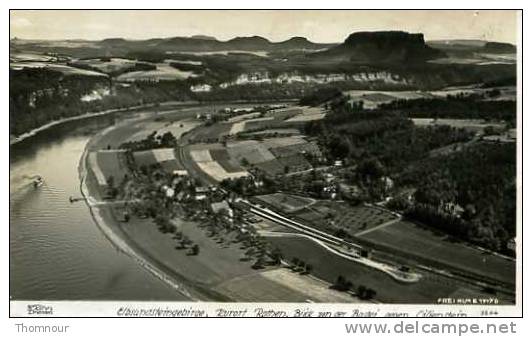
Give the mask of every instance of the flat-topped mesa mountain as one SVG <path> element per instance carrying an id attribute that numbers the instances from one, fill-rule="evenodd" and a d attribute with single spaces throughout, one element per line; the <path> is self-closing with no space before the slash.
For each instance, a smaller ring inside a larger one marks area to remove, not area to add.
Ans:
<path id="1" fill-rule="evenodd" d="M 439 50 L 429 47 L 425 42 L 423 34 L 413 34 L 401 31 L 379 31 L 375 32 L 359 32 L 353 33 L 341 44 L 325 51 L 316 53 L 309 55 L 311 57 L 327 59 L 330 61 L 340 61 L 364 64 L 393 63 L 403 63 L 407 66 L 409 62 L 422 62 L 437 58 L 445 57 L 445 53 Z"/>

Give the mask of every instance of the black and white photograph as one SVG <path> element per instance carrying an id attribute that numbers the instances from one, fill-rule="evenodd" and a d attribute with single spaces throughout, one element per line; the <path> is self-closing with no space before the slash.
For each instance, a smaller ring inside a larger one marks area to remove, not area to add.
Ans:
<path id="1" fill-rule="evenodd" d="M 469 316 L 522 316 L 522 213 L 521 10 L 314 10 L 292 9 L 247 10 L 9 9 L 9 97 L 9 168 L 9 271 L 9 304 L 11 317 L 144 316 L 290 317 L 310 315 L 351 317 L 359 313 L 415 316 L 423 308 L 454 310 Z M 344 311 L 324 311 L 310 310 L 336 306 Z"/>

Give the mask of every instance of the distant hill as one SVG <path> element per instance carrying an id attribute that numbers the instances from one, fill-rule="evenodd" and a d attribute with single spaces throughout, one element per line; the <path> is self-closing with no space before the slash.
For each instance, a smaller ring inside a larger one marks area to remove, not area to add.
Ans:
<path id="1" fill-rule="evenodd" d="M 509 43 L 491 42 L 487 42 L 482 49 L 482 51 L 486 53 L 505 54 L 516 53 L 517 50 L 515 45 Z"/>
<path id="2" fill-rule="evenodd" d="M 423 34 L 412 34 L 401 31 L 378 31 L 376 32 L 357 32 L 352 34 L 341 44 L 325 51 L 312 54 L 312 57 L 326 59 L 333 61 L 343 61 L 362 64 L 395 63 L 416 62 L 425 61 L 436 58 L 445 57 L 445 53 L 439 50 L 430 47 L 425 43 Z"/>
<path id="3" fill-rule="evenodd" d="M 310 41 L 306 38 L 302 37 L 293 37 L 289 39 L 281 42 L 275 43 L 275 47 L 283 49 L 297 49 L 301 50 L 304 49 L 311 50 L 315 50 L 325 48 L 333 46 L 329 44 L 317 44 Z"/>
<path id="4" fill-rule="evenodd" d="M 426 42 L 429 46 L 434 48 L 446 50 L 462 50 L 477 49 L 483 47 L 487 42 L 483 40 L 463 39 L 449 39 L 447 40 L 432 40 Z"/>
<path id="5" fill-rule="evenodd" d="M 203 35 L 194 35 L 189 38 L 195 39 L 208 40 L 216 40 L 216 38 L 211 36 Z"/>
<path id="6" fill-rule="evenodd" d="M 427 44 L 432 47 L 438 49 L 448 52 L 479 52 L 499 54 L 505 54 L 516 53 L 516 46 L 509 43 L 493 42 L 482 40 L 437 40 L 433 41 L 428 41 Z"/>
<path id="7" fill-rule="evenodd" d="M 222 44 L 230 49 L 241 50 L 267 50 L 271 48 L 272 43 L 268 39 L 258 36 L 253 36 L 249 37 L 237 37 L 230 40 Z"/>
<path id="8" fill-rule="evenodd" d="M 104 46 L 112 46 L 123 45 L 129 43 L 128 40 L 127 40 L 123 38 L 109 38 L 99 41 L 99 45 L 100 44 Z"/>

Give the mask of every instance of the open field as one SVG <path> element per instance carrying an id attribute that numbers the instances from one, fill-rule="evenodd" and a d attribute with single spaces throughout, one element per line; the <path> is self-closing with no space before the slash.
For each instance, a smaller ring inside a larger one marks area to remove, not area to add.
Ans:
<path id="1" fill-rule="evenodd" d="M 123 74 L 117 77 L 118 81 L 130 82 L 141 81 L 154 81 L 152 82 L 162 81 L 181 80 L 196 76 L 193 72 L 189 71 L 182 71 L 175 68 L 166 63 L 158 63 L 154 65 L 158 68 L 154 70 L 140 71 L 135 71 Z"/>
<path id="2" fill-rule="evenodd" d="M 246 119 L 233 123 L 230 130 L 229 135 L 234 135 L 246 131 L 251 131 L 263 128 L 268 126 L 275 121 L 275 117 L 262 117 L 260 118 Z M 236 117 L 241 117 L 240 115 Z"/>
<path id="3" fill-rule="evenodd" d="M 305 144 L 308 142 L 301 136 L 293 136 L 291 137 L 287 137 L 271 138 L 265 139 L 264 138 L 263 143 L 268 149 L 288 146 L 301 144 Z"/>
<path id="4" fill-rule="evenodd" d="M 157 130 L 157 134 L 161 135 L 169 131 L 177 139 L 181 138 L 183 134 L 195 128 L 201 124 L 200 122 L 193 120 L 186 120 L 184 121 L 179 121 L 175 122 L 171 121 L 167 123 L 161 128 Z"/>
<path id="5" fill-rule="evenodd" d="M 97 152 L 90 152 L 88 156 L 88 162 L 97 181 L 99 185 L 103 186 L 107 185 L 106 178 L 99 165 L 97 156 Z"/>
<path id="6" fill-rule="evenodd" d="M 253 112 L 245 114 L 235 116 L 228 119 L 226 122 L 231 123 L 236 123 L 250 119 L 252 119 L 260 117 L 261 113 L 259 112 Z"/>
<path id="7" fill-rule="evenodd" d="M 197 223 L 174 220 L 178 230 L 200 246 L 200 253 L 195 256 L 188 255 L 186 250 L 175 249 L 176 241 L 172 239 L 170 235 L 161 233 L 150 220 L 134 218 L 127 223 L 119 224 L 122 230 L 136 244 L 137 248 L 157 261 L 167 269 L 185 277 L 194 286 L 199 286 L 205 289 L 210 289 L 226 298 L 236 301 L 286 302 L 290 301 L 303 302 L 309 299 L 318 302 L 357 302 L 356 298 L 327 289 L 326 285 L 321 281 L 286 270 L 273 267 L 260 270 L 252 270 L 253 259 L 249 261 L 243 261 L 244 251 L 240 249 L 238 244 L 219 244 L 216 238 L 209 238 L 203 229 L 199 228 Z M 223 234 L 224 239 L 228 242 L 235 238 L 233 234 Z"/>
<path id="8" fill-rule="evenodd" d="M 433 60 L 429 60 L 428 63 L 447 64 L 472 64 L 481 66 L 497 64 L 516 64 L 516 54 L 498 54 L 480 53 L 476 53 L 469 58 L 457 57 L 453 57 L 441 58 Z"/>
<path id="9" fill-rule="evenodd" d="M 269 52 L 265 51 L 259 51 L 237 50 L 221 50 L 219 51 L 206 51 L 202 52 L 184 51 L 175 52 L 178 54 L 188 54 L 200 56 L 213 55 L 224 55 L 226 56 L 230 54 L 248 54 L 263 57 L 267 57 Z M 174 52 L 169 52 L 167 53 L 171 54 Z"/>
<path id="10" fill-rule="evenodd" d="M 168 148 L 164 149 L 157 149 L 142 151 L 133 152 L 133 155 L 135 162 L 139 167 L 145 165 L 147 166 L 159 163 L 165 170 L 170 172 L 174 170 L 182 169 L 181 165 L 180 165 L 176 159 L 174 149 L 172 148 Z"/>
<path id="11" fill-rule="evenodd" d="M 258 297 L 267 302 L 304 302 L 309 301 L 321 303 L 358 303 L 362 301 L 357 298 L 345 293 L 339 292 L 329 289 L 326 283 L 311 277 L 299 274 L 284 268 L 266 271 L 259 274 L 253 274 L 231 280 L 216 287 L 215 290 L 219 291 L 229 296 L 236 301 L 243 302 L 254 301 Z"/>
<path id="12" fill-rule="evenodd" d="M 202 127 L 197 130 L 195 130 L 194 135 L 189 140 L 197 142 L 204 141 L 218 140 L 224 136 L 228 136 L 233 125 L 226 123 L 217 123 L 207 127 Z"/>
<path id="13" fill-rule="evenodd" d="M 256 167 L 261 170 L 265 173 L 271 176 L 279 175 L 289 173 L 299 172 L 311 169 L 312 166 L 302 155 L 298 154 L 296 155 L 281 157 L 276 159 L 255 164 L 255 168 Z"/>
<path id="14" fill-rule="evenodd" d="M 227 144 L 227 150 L 230 156 L 239 162 L 244 159 L 246 160 L 251 164 L 255 164 L 275 159 L 275 156 L 261 143 L 257 141 L 250 140 L 246 141 L 232 142 Z"/>
<path id="15" fill-rule="evenodd" d="M 139 245 L 167 266 L 190 279 L 202 284 L 213 284 L 236 277 L 253 273 L 251 266 L 254 261 L 238 261 L 244 255 L 237 245 L 231 245 L 226 249 L 205 234 L 204 230 L 198 228 L 197 224 L 178 220 L 173 221 L 178 225 L 178 229 L 201 247 L 200 254 L 196 256 L 187 255 L 187 249 L 181 250 L 175 249 L 176 243 L 169 234 L 162 234 L 151 220 L 133 218 L 126 224 L 121 225 L 124 231 Z"/>
<path id="16" fill-rule="evenodd" d="M 231 172 L 236 172 L 243 171 L 243 169 L 236 160 L 232 159 L 226 149 L 211 149 L 210 152 L 210 156 L 211 154 L 213 160 L 217 162 L 228 172 L 233 173 Z"/>
<path id="17" fill-rule="evenodd" d="M 230 132 L 229 130 L 229 135 L 235 135 L 239 133 L 244 131 L 246 122 L 244 121 L 240 121 L 242 122 L 237 122 L 231 125 Z"/>
<path id="18" fill-rule="evenodd" d="M 290 128 L 270 128 L 272 129 L 268 129 L 261 131 L 255 131 L 246 133 L 246 134 L 251 136 L 258 135 L 256 136 L 268 135 L 272 134 L 273 135 L 280 135 L 287 136 L 294 135 L 296 136 L 301 134 L 301 133 L 298 129 Z"/>
<path id="19" fill-rule="evenodd" d="M 292 122 L 306 122 L 315 120 L 319 120 L 324 118 L 326 114 L 324 110 L 322 108 L 318 107 L 303 107 L 299 114 L 285 120 L 285 122 L 289 123 Z"/>
<path id="20" fill-rule="evenodd" d="M 11 62 L 10 65 L 10 69 L 19 70 L 26 68 L 43 68 L 54 71 L 60 72 L 65 75 L 78 75 L 89 76 L 108 77 L 105 74 L 94 71 L 86 70 L 68 66 L 63 64 L 54 63 L 38 62 Z"/>
<path id="21" fill-rule="evenodd" d="M 305 142 L 300 142 L 284 146 L 278 146 L 271 148 L 271 152 L 275 155 L 276 158 L 288 157 L 302 154 L 307 153 L 316 155 L 320 155 L 320 150 L 316 143 L 310 142 Z"/>
<path id="22" fill-rule="evenodd" d="M 407 221 L 401 221 L 389 226 L 381 228 L 361 236 L 360 238 L 376 244 L 394 249 L 409 255 L 419 256 L 424 259 L 428 259 L 440 262 L 468 272 L 472 272 L 511 284 L 515 283 L 515 262 L 482 251 L 465 245 L 459 242 L 453 241 L 451 237 L 441 234 Z"/>
<path id="23" fill-rule="evenodd" d="M 53 61 L 55 58 L 51 56 L 47 55 L 34 53 L 14 52 L 15 53 L 10 53 L 10 62 L 47 62 Z"/>
<path id="24" fill-rule="evenodd" d="M 502 122 L 487 122 L 483 120 L 477 119 L 449 119 L 441 118 L 437 119 L 429 118 L 410 118 L 416 126 L 427 126 L 446 125 L 457 128 L 462 128 L 478 133 L 483 131 L 485 127 L 504 128 L 506 125 Z"/>
<path id="25" fill-rule="evenodd" d="M 390 222 L 399 220 L 399 218 L 389 212 L 376 208 L 368 206 L 351 206 L 342 202 L 327 201 L 283 193 L 266 194 L 254 197 L 273 208 L 285 213 L 291 213 L 296 217 L 302 219 L 306 224 L 315 226 L 316 228 L 327 231 L 342 229 L 354 236 Z"/>
<path id="26" fill-rule="evenodd" d="M 388 103 L 396 100 L 405 99 L 405 100 L 432 97 L 429 93 L 425 92 L 415 91 L 382 91 L 360 90 L 352 90 L 345 93 L 351 96 L 351 101 L 355 102 L 362 101 L 364 102 L 364 108 L 369 109 L 376 109 L 378 105 L 384 103 Z"/>
<path id="27" fill-rule="evenodd" d="M 185 133 L 193 129 L 202 123 L 192 119 L 175 121 L 169 120 L 163 119 L 165 120 L 152 121 L 144 123 L 141 129 L 136 132 L 132 133 L 128 140 L 131 141 L 139 141 L 144 139 L 150 135 L 151 133 L 156 132 L 158 136 L 170 131 L 177 140 Z"/>
<path id="28" fill-rule="evenodd" d="M 318 228 L 329 232 L 343 229 L 349 234 L 353 236 L 360 232 L 365 231 L 398 218 L 386 211 L 366 206 L 358 206 L 354 207 L 342 202 L 326 201 L 319 201 L 309 207 L 295 212 L 294 215 L 313 225 Z"/>
<path id="29" fill-rule="evenodd" d="M 203 172 L 219 182 L 225 179 L 232 179 L 247 176 L 250 174 L 241 168 L 237 163 L 235 163 L 233 158 L 230 158 L 226 150 L 217 144 L 210 144 L 208 145 L 198 145 L 192 146 L 189 150 L 190 158 Z"/>
<path id="30" fill-rule="evenodd" d="M 204 149 L 202 150 L 192 150 L 190 153 L 192 159 L 196 162 L 208 162 L 213 161 L 213 159 L 210 154 L 210 152 L 208 149 Z"/>
<path id="31" fill-rule="evenodd" d="M 217 181 L 220 182 L 226 179 L 232 179 L 249 176 L 249 172 L 245 171 L 227 172 L 222 165 L 215 161 L 206 161 L 204 162 L 198 162 L 196 163 L 199 167 L 204 172 Z"/>
<path id="32" fill-rule="evenodd" d="M 107 185 L 107 180 L 112 176 L 117 185 L 128 171 L 122 151 L 110 150 L 111 151 L 101 150 L 102 151 L 92 152 L 89 155 L 89 164 L 94 167 L 93 171 L 100 186 L 101 185 Z"/>
<path id="33" fill-rule="evenodd" d="M 506 86 L 494 88 L 484 88 L 473 86 L 464 86 L 462 87 L 451 87 L 439 90 L 429 91 L 384 91 L 362 90 L 350 90 L 343 93 L 350 95 L 352 103 L 353 102 L 363 101 L 365 109 L 376 109 L 381 103 L 389 103 L 396 100 L 406 100 L 426 98 L 443 98 L 449 95 L 454 95 L 463 94 L 467 95 L 474 94 L 483 94 L 494 89 L 498 89 L 502 94 L 492 99 L 497 100 L 516 100 L 516 92 L 514 86 Z"/>
<path id="34" fill-rule="evenodd" d="M 255 197 L 276 208 L 288 213 L 296 211 L 311 205 L 316 201 L 313 199 L 304 197 L 282 193 L 275 193 L 273 194 L 261 195 Z"/>
<path id="35" fill-rule="evenodd" d="M 95 58 L 93 59 L 81 59 L 74 62 L 73 61 L 73 65 L 88 66 L 97 69 L 101 72 L 106 74 L 114 72 L 121 71 L 131 68 L 135 66 L 136 62 L 135 60 L 126 59 L 122 58 L 112 58 L 108 60 L 103 60 L 99 58 Z"/>
<path id="36" fill-rule="evenodd" d="M 245 124 L 244 131 L 248 131 L 247 132 L 268 127 L 271 127 L 278 124 L 275 118 L 273 117 L 259 117 L 261 118 L 256 118 L 248 120 L 245 121 Z"/>
<path id="37" fill-rule="evenodd" d="M 373 288 L 376 292 L 376 299 L 381 302 L 392 303 L 436 303 L 438 298 L 445 297 L 458 290 L 459 286 L 442 278 L 422 277 L 419 282 L 406 284 L 397 282 L 391 277 L 380 271 L 346 259 L 332 253 L 309 239 L 298 237 L 267 237 L 267 240 L 282 251 L 285 259 L 290 261 L 294 256 L 313 266 L 313 274 L 320 278 L 333 284 L 338 276 L 342 275 L 347 279 L 352 281 L 355 287 L 362 285 Z M 477 297 L 490 297 L 490 295 L 477 292 Z"/>

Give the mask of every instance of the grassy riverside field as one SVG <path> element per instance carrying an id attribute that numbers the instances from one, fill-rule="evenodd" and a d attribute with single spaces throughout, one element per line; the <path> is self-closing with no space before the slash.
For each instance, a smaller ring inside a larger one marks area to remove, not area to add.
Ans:
<path id="1" fill-rule="evenodd" d="M 356 242 L 363 243 L 369 243 L 377 249 L 381 248 L 390 253 L 399 252 L 403 256 L 410 256 L 414 259 L 422 259 L 420 263 L 428 266 L 432 263 L 442 266 L 447 265 L 462 271 L 488 277 L 495 280 L 509 284 L 515 284 L 515 265 L 514 261 L 491 254 L 457 241 L 448 236 L 399 218 L 388 212 L 377 208 L 366 206 L 359 206 L 353 207 L 345 204 L 299 197 L 280 193 L 255 197 L 269 206 L 288 214 L 293 218 L 323 231 L 331 233 L 340 228 L 356 238 Z M 302 204 L 300 200 L 307 200 L 307 205 Z M 334 221 L 334 225 L 330 225 L 329 221 Z"/>
<path id="2" fill-rule="evenodd" d="M 467 292 L 475 298 L 489 298 L 493 296 L 482 292 L 480 288 L 455 282 L 449 279 L 416 270 L 422 274 L 422 278 L 419 282 L 411 284 L 405 284 L 396 281 L 384 273 L 361 265 L 345 259 L 330 252 L 308 239 L 297 237 L 267 237 L 270 242 L 281 249 L 287 260 L 296 257 L 314 266 L 313 274 L 322 279 L 332 283 L 340 274 L 353 283 L 355 288 L 360 285 L 368 286 L 377 291 L 376 299 L 381 302 L 388 303 L 435 303 L 437 298 L 446 298 L 457 292 Z M 407 292 L 408 296 L 404 296 Z"/>
<path id="3" fill-rule="evenodd" d="M 493 254 L 485 253 L 477 249 L 464 245 L 463 243 L 452 241 L 450 237 L 407 221 L 401 221 L 391 225 L 360 236 L 361 239 L 365 240 L 403 252 L 426 259 L 435 260 L 463 270 L 476 273 L 480 275 L 484 275 L 493 279 L 512 284 L 515 284 L 515 262 Z"/>

